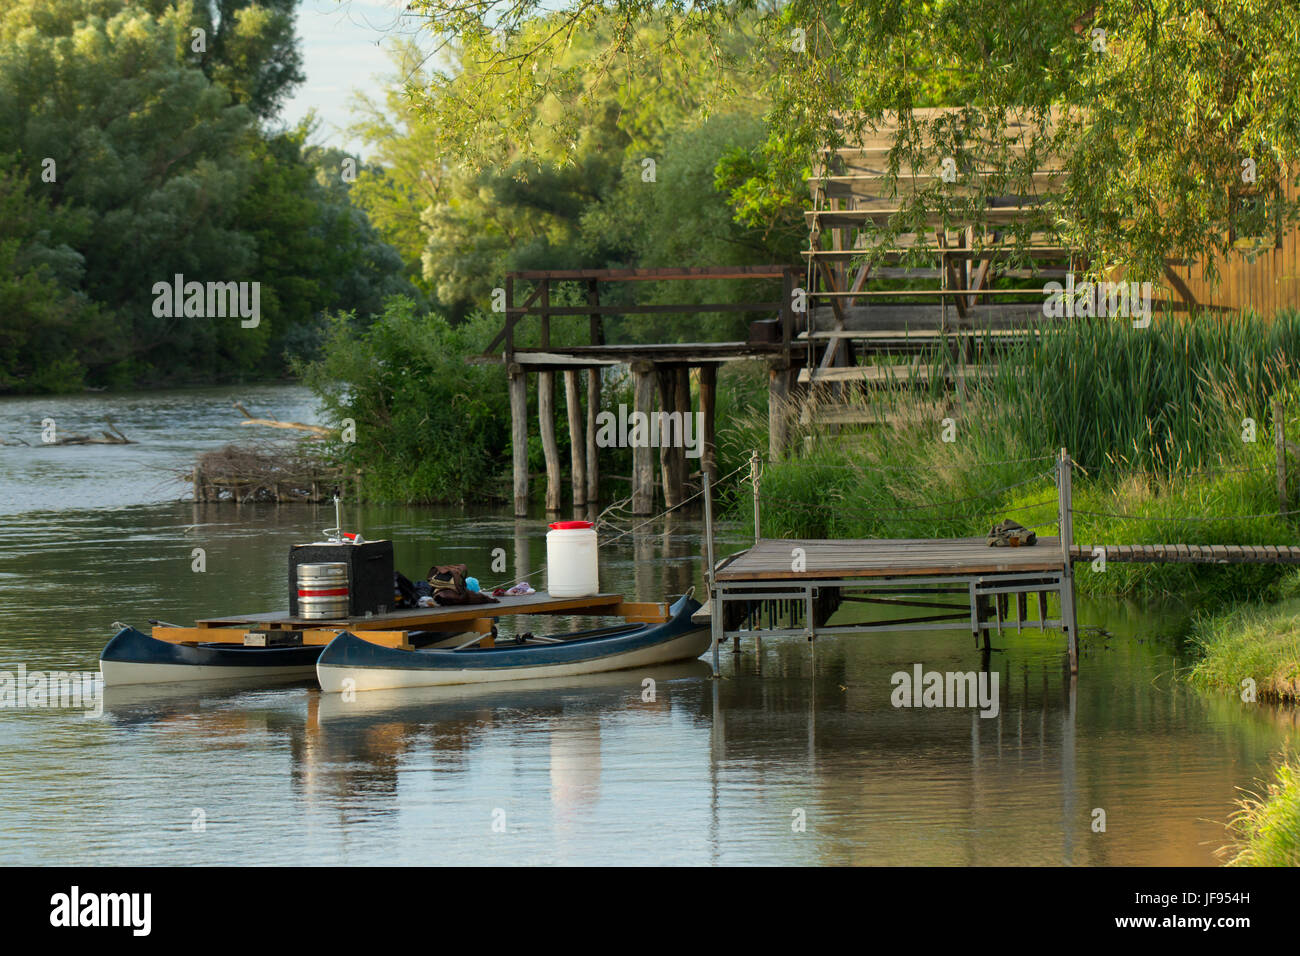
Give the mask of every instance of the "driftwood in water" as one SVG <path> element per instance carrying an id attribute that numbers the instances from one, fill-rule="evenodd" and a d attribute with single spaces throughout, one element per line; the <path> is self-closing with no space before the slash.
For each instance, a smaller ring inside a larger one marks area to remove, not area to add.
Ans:
<path id="1" fill-rule="evenodd" d="M 110 418 L 105 420 L 110 430 L 101 430 L 101 437 L 81 434 L 71 434 L 56 438 L 52 441 L 43 441 L 42 445 L 84 445 L 88 444 L 101 445 L 121 445 L 138 443 L 125 436 Z"/>
<path id="2" fill-rule="evenodd" d="M 326 427 L 296 422 L 282 421 L 275 419 L 260 418 L 253 416 L 241 402 L 237 401 L 232 405 L 243 414 L 246 420 L 239 424 L 244 425 L 257 425 L 285 429 L 290 429 L 306 431 L 315 436 L 327 437 L 334 433 L 332 429 Z"/>

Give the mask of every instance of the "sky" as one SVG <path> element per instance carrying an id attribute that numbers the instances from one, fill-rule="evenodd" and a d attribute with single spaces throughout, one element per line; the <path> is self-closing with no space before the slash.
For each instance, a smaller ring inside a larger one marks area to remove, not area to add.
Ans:
<path id="1" fill-rule="evenodd" d="M 411 18 L 400 15 L 408 0 L 302 0 L 298 9 L 297 28 L 303 56 L 306 79 L 285 106 L 281 118 L 290 126 L 315 108 L 321 125 L 311 142 L 364 153 L 364 143 L 346 135 L 355 91 L 383 102 L 384 78 L 395 73 L 386 51 L 395 39 L 416 29 Z"/>

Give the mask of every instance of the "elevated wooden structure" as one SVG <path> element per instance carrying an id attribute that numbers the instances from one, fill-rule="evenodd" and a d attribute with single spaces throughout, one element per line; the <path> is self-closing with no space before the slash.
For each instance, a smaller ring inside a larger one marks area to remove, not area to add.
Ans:
<path id="1" fill-rule="evenodd" d="M 897 117 L 887 117 L 868 132 L 851 132 L 841 116 L 844 145 L 822 149 L 807 182 L 810 194 L 808 249 L 804 252 L 810 303 L 806 327 L 796 338 L 808 351 L 800 379 L 831 412 L 826 425 L 875 420 L 869 408 L 833 402 L 847 384 L 880 387 L 926 384 L 937 375 L 958 386 L 976 362 L 988 362 L 1000 348 L 1022 339 L 1042 315 L 1042 283 L 1065 276 L 1074 266 L 1070 252 L 1053 232 L 1044 202 L 1064 176 L 1055 157 L 1038 155 L 1036 120 L 1013 116 L 1004 131 L 979 126 L 977 112 L 937 107 L 913 111 L 911 140 L 927 159 L 927 168 L 916 168 L 894 152 L 899 130 Z M 859 359 L 901 353 L 927 353 L 927 360 L 908 366 L 859 366 Z M 919 194 L 939 200 L 921 221 L 910 210 Z M 881 228 L 903 216 L 911 231 L 892 236 Z M 1034 280 L 1032 288 L 994 287 L 1001 279 Z M 936 138 L 961 144 L 960 154 L 948 158 Z M 1036 164 L 1010 179 L 1004 173 L 1009 163 Z M 998 184 L 1014 181 L 1023 192 L 997 194 Z M 980 230 L 973 223 L 975 207 L 984 211 Z M 1028 230 L 1028 243 L 1011 234 Z"/>
<path id="2" fill-rule="evenodd" d="M 515 271 L 505 277 L 505 324 L 477 361 L 504 363 L 508 372 L 512 414 L 513 494 L 516 516 L 526 516 L 528 503 L 528 373 L 537 374 L 538 420 L 547 472 L 546 510 L 559 513 L 563 500 L 560 457 L 555 434 L 556 373 L 563 373 L 570 440 L 571 502 L 576 513 L 600 500 L 597 417 L 601 409 L 602 368 L 630 365 L 634 388 L 634 412 L 657 417 L 657 424 L 668 429 L 654 444 L 634 445 L 631 499 L 633 514 L 648 515 L 656 511 L 654 455 L 657 449 L 664 507 L 674 507 L 687 497 L 688 466 L 683 433 L 684 417 L 696 411 L 691 388 L 692 372 L 697 376 L 698 411 L 702 424 L 700 468 L 716 479 L 715 406 L 717 368 L 726 361 L 768 361 L 774 388 L 788 393 L 795 326 L 792 304 L 798 269 L 786 265 L 664 269 L 599 269 Z M 604 318 L 613 315 L 646 314 L 702 315 L 720 312 L 741 312 L 761 315 L 765 318 L 749 341 L 654 344 L 606 343 Z M 601 302 L 602 285 L 610 283 L 758 279 L 780 281 L 780 296 L 770 301 L 731 303 L 635 304 Z M 588 316 L 588 344 L 578 346 L 553 344 L 550 331 L 553 316 Z M 520 322 L 532 318 L 538 322 L 538 347 L 521 347 L 515 341 Z M 576 283 L 587 300 L 582 306 L 552 304 L 558 289 Z M 582 408 L 582 379 L 585 378 L 586 408 Z M 526 286 L 532 286 L 520 303 L 518 298 Z"/>
<path id="3" fill-rule="evenodd" d="M 784 265 L 657 269 L 518 270 L 505 278 L 506 321 L 481 360 L 505 362 L 510 373 L 515 510 L 522 517 L 527 508 L 528 373 L 538 375 L 538 414 L 547 473 L 546 510 L 557 513 L 562 505 L 561 466 L 554 428 L 556 373 L 563 373 L 570 414 L 572 502 L 576 511 L 599 498 L 595 435 L 603 367 L 630 365 L 637 412 L 683 414 L 691 411 L 691 376 L 696 374 L 706 436 L 703 469 L 716 478 L 713 450 L 715 371 L 723 361 L 766 361 L 769 366 L 769 458 L 785 454 L 794 397 L 807 393 L 802 424 L 831 427 L 888 421 L 888 414 L 849 397 L 851 392 L 928 386 L 938 381 L 960 393 L 973 376 L 984 374 L 1007 348 L 1026 339 L 1044 320 L 1044 285 L 1083 273 L 1089 265 L 1057 233 L 1051 201 L 1064 182 L 1065 162 L 1045 147 L 1063 116 L 1012 112 L 1004 125 L 971 107 L 916 109 L 906 118 L 908 151 L 898 150 L 900 118 L 888 115 L 869 127 L 848 116 L 836 117 L 844 140 L 815 154 L 809 179 L 808 240 L 801 268 Z M 1211 289 L 1197 264 L 1171 262 L 1152 294 L 1169 309 L 1258 310 L 1265 313 L 1300 304 L 1300 231 L 1275 226 L 1232 237 L 1235 253 L 1219 265 L 1223 282 Z M 603 317 L 613 314 L 701 314 L 738 311 L 757 315 L 746 342 L 614 345 L 604 339 Z M 772 301 L 704 304 L 612 304 L 601 299 L 601 284 L 713 279 L 756 279 L 780 280 L 780 296 Z M 657 483 L 669 508 L 685 498 L 687 462 L 673 449 L 659 449 L 659 481 L 655 479 L 654 448 L 635 449 L 631 499 L 635 514 L 653 514 Z M 552 316 L 589 316 L 589 342 L 580 346 L 553 346 L 549 333 Z M 539 346 L 517 347 L 514 332 L 526 317 L 540 323 Z M 578 284 L 582 293 L 554 303 L 552 296 L 563 283 Z M 1243 204 L 1269 202 L 1244 187 L 1235 199 Z M 585 418 L 580 407 L 583 379 L 588 393 Z M 1295 199 L 1297 186 L 1288 182 L 1284 195 Z"/>

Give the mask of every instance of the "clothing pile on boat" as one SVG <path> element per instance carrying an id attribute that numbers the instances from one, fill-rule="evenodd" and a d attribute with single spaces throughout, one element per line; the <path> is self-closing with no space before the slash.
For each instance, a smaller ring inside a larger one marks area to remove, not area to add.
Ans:
<path id="1" fill-rule="evenodd" d="M 425 580 L 413 582 L 399 572 L 394 572 L 395 607 L 402 609 L 438 606 L 456 606 L 499 603 L 496 598 L 481 591 L 477 580 L 468 574 L 467 565 L 462 564 L 436 565 L 430 568 Z"/>

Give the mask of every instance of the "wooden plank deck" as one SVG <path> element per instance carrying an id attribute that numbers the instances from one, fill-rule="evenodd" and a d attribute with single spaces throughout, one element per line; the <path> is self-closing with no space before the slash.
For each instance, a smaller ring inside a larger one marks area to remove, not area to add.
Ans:
<path id="1" fill-rule="evenodd" d="M 563 613 L 608 616 L 647 616 L 652 609 L 663 605 L 625 603 L 621 594 L 604 594 L 574 598 L 554 598 L 542 591 L 532 595 L 508 596 L 498 599 L 500 603 L 463 606 L 445 606 L 394 611 L 367 617 L 326 620 L 291 617 L 285 611 L 229 616 L 197 621 L 198 628 L 249 627 L 281 629 L 322 628 L 346 628 L 352 630 L 405 630 L 442 629 L 447 625 L 518 614 L 540 614 Z"/>
<path id="2" fill-rule="evenodd" d="M 1142 544 L 1138 545 L 1076 545 L 1071 548 L 1071 561 L 1088 562 L 1094 560 L 1096 547 L 1103 547 L 1107 562 L 1134 563 L 1200 563 L 1223 564 L 1247 563 L 1262 564 L 1300 564 L 1300 547 L 1293 546 L 1237 545 Z"/>
<path id="3" fill-rule="evenodd" d="M 1037 572 L 1056 574 L 1064 572 L 1064 560 L 1058 537 L 1040 537 L 1034 546 L 1014 548 L 988 546 L 985 537 L 946 539 L 853 539 L 831 540 L 793 539 L 762 539 L 754 546 L 727 559 L 714 575 L 718 582 L 794 580 L 822 578 L 867 578 L 876 577 L 964 575 Z M 804 550 L 804 571 L 791 570 L 796 547 Z"/>

